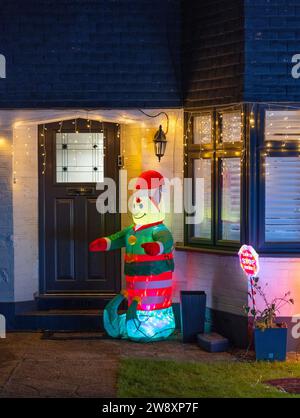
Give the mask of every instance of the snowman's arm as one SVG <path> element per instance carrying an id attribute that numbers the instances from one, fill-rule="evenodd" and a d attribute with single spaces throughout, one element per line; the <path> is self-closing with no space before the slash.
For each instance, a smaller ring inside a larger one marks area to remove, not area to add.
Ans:
<path id="1" fill-rule="evenodd" d="M 120 231 L 117 232 L 107 237 L 99 238 L 90 243 L 89 247 L 90 251 L 94 252 L 101 251 L 107 251 L 119 249 L 126 246 L 126 235 L 128 231 L 133 226 L 129 226 Z"/>
<path id="2" fill-rule="evenodd" d="M 172 235 L 168 229 L 164 229 L 166 230 L 162 230 L 153 233 L 153 240 L 157 243 L 159 244 L 160 248 L 159 254 L 168 253 L 172 251 L 173 247 L 173 239 Z"/>

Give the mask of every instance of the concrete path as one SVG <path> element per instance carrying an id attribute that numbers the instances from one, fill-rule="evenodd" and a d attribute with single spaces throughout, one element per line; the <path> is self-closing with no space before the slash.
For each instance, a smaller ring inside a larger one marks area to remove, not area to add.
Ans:
<path id="1" fill-rule="evenodd" d="M 216 354 L 209 354 L 192 344 L 183 344 L 176 339 L 165 342 L 143 344 L 124 341 L 104 339 L 98 334 L 55 334 L 48 339 L 43 339 L 43 333 L 9 333 L 6 339 L 0 339 L 0 397 L 116 397 L 116 391 L 118 366 L 120 359 L 126 357 L 137 358 L 167 359 L 185 361 L 228 361 L 237 359 L 228 353 Z"/>

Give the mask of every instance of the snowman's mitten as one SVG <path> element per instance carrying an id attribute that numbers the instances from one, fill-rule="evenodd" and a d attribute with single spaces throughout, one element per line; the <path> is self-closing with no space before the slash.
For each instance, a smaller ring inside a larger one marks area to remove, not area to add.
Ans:
<path id="1" fill-rule="evenodd" d="M 165 229 L 157 231 L 154 231 L 153 235 L 153 241 L 159 244 L 160 248 L 160 250 L 158 254 L 168 253 L 172 251 L 173 249 L 173 240 L 172 236 L 170 232 L 166 227 Z"/>
<path id="2" fill-rule="evenodd" d="M 93 252 L 97 252 L 106 251 L 109 249 L 110 245 L 110 240 L 107 238 L 99 238 L 90 243 L 89 248 L 90 251 Z"/>
<path id="3" fill-rule="evenodd" d="M 144 249 L 144 250 L 146 254 L 153 256 L 155 256 L 163 252 L 163 245 L 158 242 L 148 242 L 150 243 L 145 243 L 140 246 Z"/>

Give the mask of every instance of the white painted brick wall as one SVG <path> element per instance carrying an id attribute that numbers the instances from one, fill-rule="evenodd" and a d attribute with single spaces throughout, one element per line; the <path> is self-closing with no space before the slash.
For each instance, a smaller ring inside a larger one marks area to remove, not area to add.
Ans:
<path id="1" fill-rule="evenodd" d="M 15 155 L 14 162 L 16 174 L 16 184 L 14 185 L 13 202 L 14 209 L 13 213 L 14 219 L 14 265 L 15 287 L 15 301 L 25 301 L 33 299 L 33 294 L 38 291 L 39 286 L 38 275 L 38 178 L 37 155 L 37 126 L 29 126 L 23 125 L 14 129 L 14 145 Z"/>
<path id="2" fill-rule="evenodd" d="M 37 152 L 37 126 L 30 126 L 22 125 L 14 129 L 14 144 L 15 156 L 14 160 L 16 175 L 16 183 L 14 187 L 13 201 L 14 207 L 14 243 L 15 287 L 15 302 L 33 300 L 33 294 L 38 291 L 39 286 L 38 277 L 38 175 Z"/>
<path id="3" fill-rule="evenodd" d="M 175 251 L 175 263 L 176 267 L 174 276 L 175 278 L 175 293 L 174 297 L 175 301 L 179 301 L 179 294 L 180 290 L 202 290 L 206 292 L 207 296 L 207 306 L 214 309 L 240 315 L 243 315 L 243 305 L 247 304 L 247 282 L 240 268 L 238 257 L 187 251 Z"/>
<path id="4" fill-rule="evenodd" d="M 0 302 L 8 302 L 13 301 L 14 286 L 13 271 L 13 237 L 12 194 L 12 130 L 0 130 Z"/>
<path id="5" fill-rule="evenodd" d="M 276 297 L 282 297 L 285 293 L 289 291 L 291 292 L 291 296 L 295 301 L 295 305 L 287 305 L 279 311 L 281 316 L 291 316 L 300 314 L 300 259 L 290 258 L 260 257 L 260 268 L 259 277 L 260 285 L 265 289 L 268 299 L 272 299 Z M 264 307 L 261 299 L 257 296 L 257 307 L 260 309 Z"/>

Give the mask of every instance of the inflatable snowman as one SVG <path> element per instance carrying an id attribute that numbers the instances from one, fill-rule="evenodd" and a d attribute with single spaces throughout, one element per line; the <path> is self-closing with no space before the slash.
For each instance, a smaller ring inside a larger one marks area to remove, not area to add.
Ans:
<path id="1" fill-rule="evenodd" d="M 145 342 L 162 340 L 167 338 L 174 332 L 175 326 L 174 314 L 172 307 L 172 273 L 174 269 L 174 264 L 172 251 L 173 247 L 173 239 L 171 233 L 163 223 L 165 216 L 162 195 L 162 187 L 165 181 L 160 173 L 150 170 L 141 174 L 137 181 L 132 199 L 131 209 L 134 223 L 130 226 L 108 237 L 97 239 L 90 244 L 90 251 L 109 251 L 126 247 L 125 263 L 126 288 L 106 305 L 104 312 L 104 328 L 110 336 L 116 338 L 127 338 L 134 341 L 141 341 Z M 128 301 L 128 311 L 124 314 L 118 314 L 119 305 L 126 297 Z"/>

